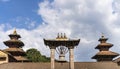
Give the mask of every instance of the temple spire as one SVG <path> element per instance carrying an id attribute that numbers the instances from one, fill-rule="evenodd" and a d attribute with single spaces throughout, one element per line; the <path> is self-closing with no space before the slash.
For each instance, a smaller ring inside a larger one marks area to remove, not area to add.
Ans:
<path id="1" fill-rule="evenodd" d="M 16 28 L 15 29 L 13 32 L 14 35 L 18 34 L 17 33 Z"/>
<path id="2" fill-rule="evenodd" d="M 106 39 L 103 33 L 102 32 L 101 39 L 100 37 L 98 41 L 100 41 L 102 43 L 107 43 L 105 42 L 109 39 L 107 37 Z"/>
<path id="3" fill-rule="evenodd" d="M 104 38 L 104 34 L 103 32 L 101 37 Z"/>

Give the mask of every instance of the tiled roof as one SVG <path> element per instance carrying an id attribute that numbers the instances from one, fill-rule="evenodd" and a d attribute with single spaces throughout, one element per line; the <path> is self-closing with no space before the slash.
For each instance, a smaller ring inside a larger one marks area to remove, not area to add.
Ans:
<path id="1" fill-rule="evenodd" d="M 113 46 L 113 44 L 109 43 L 101 43 L 97 46 Z"/>
<path id="2" fill-rule="evenodd" d="M 22 61 L 29 60 L 27 58 L 20 56 L 14 56 L 15 59 L 19 61 L 22 60 Z"/>
<path id="3" fill-rule="evenodd" d="M 101 51 L 96 54 L 97 55 L 109 55 L 110 56 L 115 55 L 119 55 L 119 54 L 114 52 L 108 51 Z"/>
<path id="4" fill-rule="evenodd" d="M 8 46 L 14 43 L 14 44 L 18 44 L 20 46 L 24 46 L 24 43 L 20 40 L 7 40 L 9 41 L 4 41 L 4 44 Z"/>
<path id="5" fill-rule="evenodd" d="M 24 43 L 20 40 L 9 40 L 7 41 L 4 42 L 19 42 Z"/>
<path id="6" fill-rule="evenodd" d="M 115 58 L 114 62 L 120 62 L 120 57 L 116 59 Z"/>
<path id="7" fill-rule="evenodd" d="M 24 52 L 23 49 L 19 48 L 6 48 L 8 49 L 4 49 L 4 51 L 8 51 L 15 52 Z"/>

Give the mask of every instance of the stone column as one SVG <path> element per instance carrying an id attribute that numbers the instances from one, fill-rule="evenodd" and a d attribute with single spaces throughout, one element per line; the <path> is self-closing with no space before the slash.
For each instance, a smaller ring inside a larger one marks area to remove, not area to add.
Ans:
<path id="1" fill-rule="evenodd" d="M 55 69 L 55 48 L 53 47 L 50 48 L 51 54 L 51 69 Z"/>
<path id="2" fill-rule="evenodd" d="M 69 50 L 69 69 L 74 69 L 74 51 L 73 47 L 70 47 Z"/>

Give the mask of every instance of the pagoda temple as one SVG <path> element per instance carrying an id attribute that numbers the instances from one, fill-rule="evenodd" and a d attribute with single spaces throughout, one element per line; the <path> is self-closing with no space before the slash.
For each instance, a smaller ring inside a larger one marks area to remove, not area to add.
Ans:
<path id="1" fill-rule="evenodd" d="M 97 41 L 100 41 L 100 45 L 99 43 L 95 49 L 99 49 L 99 51 L 96 55 L 92 57 L 92 59 L 96 59 L 98 61 L 112 61 L 113 59 L 114 58 L 120 54 L 110 51 L 109 52 L 109 48 L 110 48 L 114 45 L 110 43 L 105 42 L 109 39 L 107 38 L 105 38 L 103 34 L 100 39 Z"/>
<path id="2" fill-rule="evenodd" d="M 6 41 L 4 41 L 4 44 L 9 47 L 9 48 L 2 50 L 5 51 L 11 54 L 17 61 L 18 62 L 25 62 L 29 60 L 23 56 L 26 56 L 26 54 L 23 50 L 22 48 L 24 45 L 24 43 L 20 40 L 18 39 L 22 37 L 18 34 L 17 33 L 15 29 L 12 35 L 11 33 L 10 36 L 9 34 L 10 40 Z"/>

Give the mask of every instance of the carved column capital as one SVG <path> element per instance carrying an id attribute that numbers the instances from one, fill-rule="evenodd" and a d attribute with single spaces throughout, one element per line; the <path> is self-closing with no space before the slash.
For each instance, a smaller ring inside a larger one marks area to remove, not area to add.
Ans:
<path id="1" fill-rule="evenodd" d="M 57 47 L 55 46 L 49 46 L 50 49 L 55 49 Z"/>
<path id="2" fill-rule="evenodd" d="M 68 46 L 68 49 L 74 49 L 74 46 Z"/>

